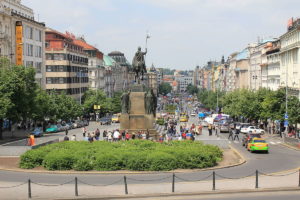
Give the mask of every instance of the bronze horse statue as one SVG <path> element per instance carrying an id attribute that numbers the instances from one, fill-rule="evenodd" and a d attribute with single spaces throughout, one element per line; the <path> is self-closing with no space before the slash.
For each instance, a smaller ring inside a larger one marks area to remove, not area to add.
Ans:
<path id="1" fill-rule="evenodd" d="M 141 79 L 143 82 L 144 77 L 144 74 L 147 73 L 145 62 L 144 56 L 147 54 L 147 48 L 145 52 L 143 52 L 141 51 L 141 47 L 138 47 L 138 51 L 136 52 L 132 62 L 133 68 L 134 73 L 135 71 L 135 82 L 141 83 L 140 82 Z"/>

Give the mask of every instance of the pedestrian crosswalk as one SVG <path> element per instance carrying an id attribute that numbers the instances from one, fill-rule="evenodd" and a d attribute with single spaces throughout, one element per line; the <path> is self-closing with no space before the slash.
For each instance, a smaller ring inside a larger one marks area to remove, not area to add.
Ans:
<path id="1" fill-rule="evenodd" d="M 268 145 L 279 145 L 283 143 L 280 141 L 268 141 L 268 140 L 266 141 L 270 144 Z M 234 141 L 228 140 L 229 145 L 230 144 L 234 143 L 237 144 L 242 143 L 242 141 L 236 140 Z"/>

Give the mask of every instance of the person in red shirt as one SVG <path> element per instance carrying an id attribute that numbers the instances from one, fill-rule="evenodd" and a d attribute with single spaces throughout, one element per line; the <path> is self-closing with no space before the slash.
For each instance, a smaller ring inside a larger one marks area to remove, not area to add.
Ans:
<path id="1" fill-rule="evenodd" d="M 130 140 L 131 136 L 131 135 L 127 130 L 125 136 L 125 140 L 128 140 L 126 141 Z"/>

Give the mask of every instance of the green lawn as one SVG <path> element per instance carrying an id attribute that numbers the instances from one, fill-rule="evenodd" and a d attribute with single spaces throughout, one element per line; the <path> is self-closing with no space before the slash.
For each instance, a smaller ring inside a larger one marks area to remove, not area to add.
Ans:
<path id="1" fill-rule="evenodd" d="M 79 171 L 87 171 L 92 170 L 103 171 L 124 170 L 147 171 L 166 171 L 176 169 L 188 169 L 214 167 L 218 161 L 222 159 L 222 152 L 217 146 L 209 145 L 205 145 L 201 142 L 185 141 L 172 141 L 174 142 L 160 144 L 155 142 L 142 140 L 133 140 L 128 141 L 112 143 L 101 141 L 90 143 L 82 141 L 83 142 L 72 142 L 70 141 L 53 144 L 28 151 L 21 156 L 20 166 L 21 168 L 30 169 L 38 166 L 42 166 L 49 170 L 69 170 L 73 169 Z"/>

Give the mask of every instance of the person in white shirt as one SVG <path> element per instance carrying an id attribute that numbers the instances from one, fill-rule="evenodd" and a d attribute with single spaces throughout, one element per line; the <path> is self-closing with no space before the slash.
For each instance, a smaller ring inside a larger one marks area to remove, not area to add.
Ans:
<path id="1" fill-rule="evenodd" d="M 107 134 L 107 139 L 110 143 L 112 140 L 112 132 L 110 130 Z"/>
<path id="2" fill-rule="evenodd" d="M 72 141 L 76 141 L 76 135 L 72 135 L 70 139 Z"/>
<path id="3" fill-rule="evenodd" d="M 119 133 L 118 129 L 114 131 L 113 138 L 114 141 L 119 141 L 120 135 L 120 131 Z"/>

